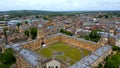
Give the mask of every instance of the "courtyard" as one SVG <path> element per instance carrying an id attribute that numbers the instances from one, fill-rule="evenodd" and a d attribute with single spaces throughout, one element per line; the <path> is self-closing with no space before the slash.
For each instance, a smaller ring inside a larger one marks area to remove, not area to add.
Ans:
<path id="1" fill-rule="evenodd" d="M 84 49 L 76 48 L 78 47 L 73 47 L 69 45 L 62 42 L 58 42 L 51 44 L 45 47 L 38 50 L 38 54 L 44 56 L 42 57 L 48 58 L 52 57 L 54 54 L 56 58 L 61 60 L 66 63 L 66 61 L 69 61 L 70 66 L 71 65 L 75 63 L 76 62 L 77 62 L 82 58 L 88 55 L 89 53 L 90 55 L 90 51 Z"/>

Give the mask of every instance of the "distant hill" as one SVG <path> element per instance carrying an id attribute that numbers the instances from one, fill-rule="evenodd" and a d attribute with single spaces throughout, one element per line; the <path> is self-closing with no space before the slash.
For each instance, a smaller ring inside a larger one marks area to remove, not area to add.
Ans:
<path id="1" fill-rule="evenodd" d="M 107 13 L 112 13 L 113 15 L 113 13 L 117 14 L 120 13 L 120 11 L 57 11 L 59 12 L 55 11 L 49 11 L 35 10 L 15 10 L 11 11 L 0 11 L 0 15 L 8 14 L 9 15 L 12 17 L 16 17 L 16 16 L 20 17 L 23 16 L 36 15 L 53 15 L 53 16 L 67 14 L 74 14 L 79 13 L 77 14 L 82 13 L 96 13 L 100 12 Z"/>
<path id="2" fill-rule="evenodd" d="M 29 14 L 34 14 L 32 15 L 37 14 L 45 14 L 50 13 L 54 13 L 56 12 L 49 11 L 45 11 L 33 10 L 13 10 L 11 11 L 1 11 L 0 13 L 13 14 L 17 13 L 16 14 L 20 13 Z"/>
<path id="3" fill-rule="evenodd" d="M 50 15 L 48 14 L 53 15 L 61 15 L 66 12 L 56 12 L 50 11 L 46 11 L 32 10 L 14 10 L 12 11 L 1 11 L 0 14 L 1 15 L 7 14 L 11 16 L 11 17 L 15 17 L 18 16 L 19 17 L 24 16 L 37 15 Z"/>

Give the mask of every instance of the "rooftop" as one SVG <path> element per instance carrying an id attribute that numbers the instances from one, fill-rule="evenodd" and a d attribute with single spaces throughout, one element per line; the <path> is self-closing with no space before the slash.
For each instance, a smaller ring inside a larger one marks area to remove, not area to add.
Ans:
<path id="1" fill-rule="evenodd" d="M 34 53 L 30 50 L 24 49 L 22 49 L 19 53 L 22 57 L 28 61 L 33 67 L 37 66 L 38 61 L 38 57 L 40 57 Z"/>
<path id="2" fill-rule="evenodd" d="M 90 65 L 96 61 L 99 57 L 105 54 L 105 52 L 106 52 L 111 48 L 113 48 L 111 46 L 108 45 L 101 47 L 96 50 L 93 52 L 91 52 L 93 53 L 85 57 L 70 67 L 73 68 L 91 68 Z"/>
<path id="3" fill-rule="evenodd" d="M 39 58 L 39 56 L 32 51 L 27 49 L 23 49 L 20 44 L 15 44 L 13 45 L 6 45 L 6 48 L 11 48 L 15 51 L 19 53 L 18 54 L 22 57 L 30 64 L 34 67 L 36 66 Z"/>

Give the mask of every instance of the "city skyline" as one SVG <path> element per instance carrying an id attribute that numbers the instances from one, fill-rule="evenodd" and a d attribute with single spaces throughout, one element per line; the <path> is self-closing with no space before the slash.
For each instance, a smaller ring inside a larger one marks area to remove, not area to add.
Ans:
<path id="1" fill-rule="evenodd" d="M 105 1 L 99 0 L 94 0 L 88 1 L 90 0 L 83 0 L 85 1 L 81 0 L 56 0 L 58 1 L 54 0 L 33 0 L 35 1 L 31 0 L 15 0 L 17 1 L 11 0 L 3 0 L 5 1 L 0 1 L 0 7 L 1 5 L 0 10 L 0 11 L 4 11 L 17 10 L 38 10 L 53 11 L 83 11 L 85 10 L 90 11 L 99 10 L 97 11 L 102 10 L 120 10 L 120 0 L 113 0 L 115 1 L 111 0 L 103 0 Z"/>

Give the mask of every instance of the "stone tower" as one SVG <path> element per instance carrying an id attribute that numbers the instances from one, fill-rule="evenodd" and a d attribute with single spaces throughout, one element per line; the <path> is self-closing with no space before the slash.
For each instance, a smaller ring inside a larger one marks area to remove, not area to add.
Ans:
<path id="1" fill-rule="evenodd" d="M 44 37 L 43 27 L 40 23 L 38 26 L 37 38 L 40 40 L 42 40 Z"/>

